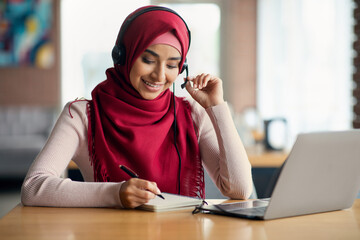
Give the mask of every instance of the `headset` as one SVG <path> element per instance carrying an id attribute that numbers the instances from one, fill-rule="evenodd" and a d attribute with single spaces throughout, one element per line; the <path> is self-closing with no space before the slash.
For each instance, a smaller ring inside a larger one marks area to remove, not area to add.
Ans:
<path id="1" fill-rule="evenodd" d="M 157 6 L 154 6 L 140 10 L 129 17 L 124 21 L 123 25 L 120 30 L 118 36 L 116 43 L 112 51 L 112 56 L 114 64 L 124 65 L 126 61 L 126 52 L 125 47 L 123 44 L 123 38 L 125 34 L 127 29 L 134 19 L 143 14 L 152 11 L 166 11 L 174 14 L 180 18 L 184 23 L 187 29 L 189 40 L 188 48 L 189 50 L 191 39 L 191 33 L 186 23 L 182 17 L 178 13 L 171 9 L 165 7 Z M 176 141 L 177 135 L 176 108 L 175 99 L 175 84 L 173 84 L 173 91 L 174 113 L 174 145 L 176 149 L 179 160 L 178 183 L 178 192 L 180 195 L 180 187 L 181 159 L 180 152 L 179 152 Z M 188 68 L 187 59 L 185 58 L 180 74 L 186 71 L 186 76 L 185 83 L 181 84 L 181 88 L 185 88 L 185 86 L 188 81 Z"/>
<path id="2" fill-rule="evenodd" d="M 125 47 L 123 44 L 123 38 L 129 25 L 139 16 L 145 13 L 152 11 L 164 11 L 172 13 L 179 17 L 184 23 L 186 27 L 188 33 L 189 41 L 188 48 L 189 50 L 191 39 L 191 33 L 185 21 L 184 20 L 178 13 L 171 9 L 165 7 L 157 6 L 154 6 L 140 10 L 129 17 L 127 18 L 123 24 L 122 28 L 120 29 L 116 43 L 112 51 L 112 57 L 114 64 L 123 65 L 125 64 L 126 58 L 126 52 Z M 188 77 L 188 68 L 187 59 L 185 59 L 182 68 L 180 72 L 181 74 L 185 69 Z M 186 87 L 182 84 L 182 88 Z"/>

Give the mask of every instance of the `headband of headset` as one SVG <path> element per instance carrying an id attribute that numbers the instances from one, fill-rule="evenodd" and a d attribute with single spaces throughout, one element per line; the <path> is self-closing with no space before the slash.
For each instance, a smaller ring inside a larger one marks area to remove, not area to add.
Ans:
<path id="1" fill-rule="evenodd" d="M 126 61 L 126 52 L 125 47 L 123 44 L 123 38 L 129 25 L 139 16 L 145 13 L 152 11 L 164 11 L 172 13 L 179 17 L 184 23 L 186 27 L 188 33 L 188 37 L 189 41 L 188 48 L 189 50 L 191 39 L 191 34 L 189 29 L 185 21 L 184 20 L 178 13 L 171 9 L 165 7 L 157 6 L 153 6 L 151 7 L 145 8 L 136 12 L 125 19 L 124 23 L 119 32 L 116 43 L 112 51 L 112 56 L 114 64 L 124 65 Z M 185 58 L 185 61 L 180 72 L 181 74 L 188 67 Z"/>

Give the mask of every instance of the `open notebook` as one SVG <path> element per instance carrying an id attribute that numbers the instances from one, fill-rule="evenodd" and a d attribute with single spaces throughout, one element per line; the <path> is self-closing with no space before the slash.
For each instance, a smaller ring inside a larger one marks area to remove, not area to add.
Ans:
<path id="1" fill-rule="evenodd" d="M 190 208 L 194 209 L 195 206 L 199 206 L 202 202 L 203 200 L 201 199 L 190 197 L 173 194 L 167 193 L 161 193 L 162 195 L 165 199 L 163 199 L 159 197 L 152 199 L 147 203 L 138 207 L 137 209 L 141 209 L 144 210 L 157 212 L 166 211 L 172 211 L 185 209 Z"/>

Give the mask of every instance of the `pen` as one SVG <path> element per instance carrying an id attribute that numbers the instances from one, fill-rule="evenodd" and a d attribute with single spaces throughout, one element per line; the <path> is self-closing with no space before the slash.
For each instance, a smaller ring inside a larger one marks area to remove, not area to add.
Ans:
<path id="1" fill-rule="evenodd" d="M 139 176 L 134 172 L 129 169 L 123 165 L 119 165 L 120 169 L 121 169 L 131 177 L 134 178 L 139 178 Z M 157 196 L 165 200 L 165 198 L 160 194 L 156 194 Z"/>

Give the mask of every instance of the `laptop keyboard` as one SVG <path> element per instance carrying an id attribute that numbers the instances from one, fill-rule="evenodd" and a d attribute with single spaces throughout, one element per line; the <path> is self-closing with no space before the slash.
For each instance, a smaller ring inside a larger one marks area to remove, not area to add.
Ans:
<path id="1" fill-rule="evenodd" d="M 269 202 L 269 199 L 264 199 L 264 200 L 244 201 L 245 202 L 229 203 L 215 205 L 221 210 L 227 212 L 251 216 L 264 216 L 266 210 Z"/>
<path id="2" fill-rule="evenodd" d="M 253 208 L 248 208 L 240 209 L 232 211 L 233 213 L 245 215 L 252 216 L 264 216 L 265 214 L 265 210 L 266 212 L 267 207 L 257 207 Z"/>

